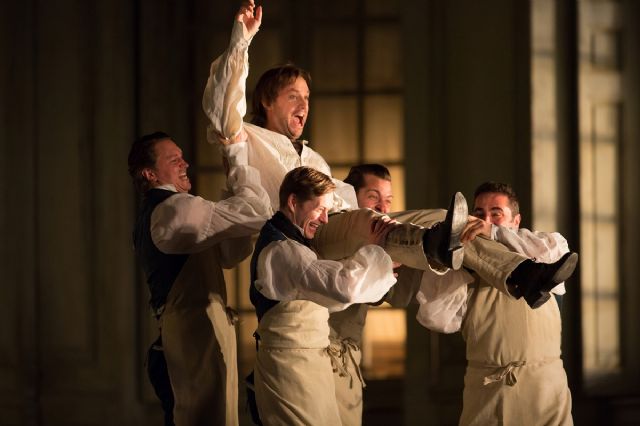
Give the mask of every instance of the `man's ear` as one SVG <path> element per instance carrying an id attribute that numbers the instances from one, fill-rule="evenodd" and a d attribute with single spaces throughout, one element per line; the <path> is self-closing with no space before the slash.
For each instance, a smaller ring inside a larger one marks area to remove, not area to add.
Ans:
<path id="1" fill-rule="evenodd" d="M 517 226 L 515 227 L 519 227 L 521 220 L 521 216 L 518 212 L 518 214 L 516 214 L 513 220 L 513 223 Z"/>
<path id="2" fill-rule="evenodd" d="M 287 199 L 287 205 L 290 210 L 292 213 L 295 212 L 295 207 L 297 204 L 297 199 L 295 195 L 296 194 L 289 194 L 288 198 Z"/>
<path id="3" fill-rule="evenodd" d="M 151 183 L 157 181 L 157 177 L 155 173 L 152 169 L 148 168 L 144 168 L 141 173 L 145 179 Z"/>

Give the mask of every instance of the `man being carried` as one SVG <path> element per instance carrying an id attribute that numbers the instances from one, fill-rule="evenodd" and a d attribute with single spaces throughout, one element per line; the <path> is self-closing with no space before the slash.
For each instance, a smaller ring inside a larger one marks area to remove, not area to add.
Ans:
<path id="1" fill-rule="evenodd" d="M 269 70 L 262 75 L 254 92 L 253 103 L 253 124 L 242 122 L 246 111 L 245 86 L 248 69 L 248 46 L 261 25 L 262 7 L 255 7 L 252 0 L 244 3 L 236 17 L 228 49 L 212 63 L 203 98 L 203 108 L 211 123 L 208 130 L 209 142 L 236 140 L 243 130 L 248 134 L 249 163 L 260 171 L 262 183 L 270 197 L 272 206 L 277 210 L 278 202 L 277 192 L 284 175 L 292 168 L 303 165 L 310 166 L 330 176 L 330 168 L 321 156 L 299 140 L 308 116 L 310 75 L 305 71 L 290 64 Z M 467 222 L 467 204 L 460 193 L 453 197 L 448 213 L 442 210 L 418 210 L 388 214 L 400 223 L 388 234 L 384 248 L 394 260 L 406 266 L 422 270 L 434 269 L 443 272 L 448 268 L 459 269 L 462 264 L 475 271 L 493 285 L 510 295 L 513 290 L 533 306 L 540 301 L 540 287 L 554 284 L 555 272 L 540 266 L 525 256 L 508 250 L 503 246 L 487 239 L 474 239 L 478 231 L 474 228 L 465 229 Z M 365 243 L 371 224 L 380 214 L 368 209 L 353 210 L 357 205 L 355 194 L 351 186 L 334 179 L 336 190 L 332 211 L 352 210 L 330 216 L 329 223 L 322 226 L 313 243 L 320 257 L 327 259 L 340 259 L 352 254 Z M 542 280 L 531 280 L 530 275 L 542 271 L 545 275 Z M 564 260 L 553 266 L 557 269 L 564 267 Z M 465 240 L 472 242 L 463 249 L 462 244 Z"/>

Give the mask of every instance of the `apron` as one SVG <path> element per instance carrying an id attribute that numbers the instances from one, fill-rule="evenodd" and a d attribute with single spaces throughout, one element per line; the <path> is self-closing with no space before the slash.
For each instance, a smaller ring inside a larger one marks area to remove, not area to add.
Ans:
<path id="1" fill-rule="evenodd" d="M 363 304 L 356 304 L 343 311 L 330 314 L 329 324 L 331 328 L 329 353 L 331 357 L 335 384 L 336 398 L 343 426 L 360 426 L 362 422 L 363 400 L 363 388 L 366 386 L 360 369 L 362 355 L 360 347 L 368 306 Z"/>
<path id="2" fill-rule="evenodd" d="M 468 363 L 463 394 L 463 409 L 459 425 L 554 425 L 572 425 L 571 408 L 571 398 L 566 375 L 560 355 L 561 321 L 559 309 L 554 297 L 536 310 L 531 309 L 523 299 L 514 300 L 494 288 L 481 284 L 475 288 L 469 300 L 469 307 L 463 324 L 462 333 L 466 342 Z"/>
<path id="3" fill-rule="evenodd" d="M 167 365 L 175 398 L 174 421 L 177 426 L 208 425 L 238 426 L 238 395 L 237 356 L 235 326 L 236 316 L 225 304 L 226 293 L 222 271 L 215 257 L 210 256 L 212 249 L 190 256 L 169 293 L 163 314 L 160 319 L 161 333 Z"/>
<path id="4" fill-rule="evenodd" d="M 274 425 L 298 425 L 337 426 L 341 425 L 336 399 L 331 359 L 328 353 L 329 340 L 328 309 L 309 301 L 297 300 L 290 302 L 281 302 L 267 311 L 258 325 L 258 333 L 260 340 L 255 369 L 255 392 L 260 418 L 265 426 Z"/>

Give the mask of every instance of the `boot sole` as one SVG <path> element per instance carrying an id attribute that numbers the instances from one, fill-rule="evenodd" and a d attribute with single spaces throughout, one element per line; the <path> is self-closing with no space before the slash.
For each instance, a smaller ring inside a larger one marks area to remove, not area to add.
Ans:
<path id="1" fill-rule="evenodd" d="M 463 247 L 458 247 L 458 248 L 451 251 L 451 269 L 455 270 L 459 270 L 461 268 L 464 258 L 464 251 Z"/>
<path id="2" fill-rule="evenodd" d="M 451 232 L 449 244 L 449 250 L 454 250 L 462 246 L 460 241 L 462 232 L 468 220 L 468 208 L 466 200 L 462 193 L 456 192 L 452 200 L 449 210 L 452 214 L 451 225 Z"/>
<path id="3" fill-rule="evenodd" d="M 568 279 L 573 273 L 577 265 L 578 259 L 579 258 L 578 254 L 574 252 L 569 255 L 553 276 L 551 280 L 552 285 L 538 292 L 526 296 L 525 299 L 527 303 L 533 309 L 537 309 L 549 300 L 551 296 L 549 292 L 552 288 Z"/>
<path id="4" fill-rule="evenodd" d="M 464 251 L 461 242 L 461 236 L 468 219 L 468 206 L 465 198 L 462 193 L 456 191 L 449 207 L 449 211 L 452 215 L 451 220 L 451 231 L 448 248 L 451 253 L 451 265 L 452 269 L 457 270 L 462 266 L 464 255 Z"/>
<path id="5" fill-rule="evenodd" d="M 540 307 L 546 303 L 550 298 L 551 296 L 549 292 L 538 292 L 536 296 L 530 295 L 528 297 L 524 297 L 527 303 L 531 308 L 532 309 L 536 309 Z"/>
<path id="6" fill-rule="evenodd" d="M 579 254 L 574 252 L 569 255 L 564 262 L 552 277 L 552 282 L 555 284 L 550 288 L 544 289 L 548 291 L 556 285 L 561 283 L 565 281 L 570 278 L 574 271 L 577 265 Z"/>

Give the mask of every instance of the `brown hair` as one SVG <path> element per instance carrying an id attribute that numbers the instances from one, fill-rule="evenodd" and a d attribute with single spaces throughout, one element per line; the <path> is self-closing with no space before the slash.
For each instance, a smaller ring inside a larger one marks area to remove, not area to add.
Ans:
<path id="1" fill-rule="evenodd" d="M 479 195 L 487 193 L 497 193 L 502 194 L 508 197 L 509 201 L 509 206 L 514 216 L 519 214 L 519 203 L 518 198 L 513 188 L 508 184 L 499 182 L 491 181 L 487 181 L 478 186 L 475 191 L 474 195 L 474 199 L 478 197 Z"/>
<path id="2" fill-rule="evenodd" d="M 343 181 L 353 186 L 356 192 L 365 185 L 365 175 L 372 175 L 384 180 L 391 181 L 391 176 L 389 170 L 383 165 L 375 163 L 369 164 L 362 164 L 351 167 L 348 175 Z"/>
<path id="3" fill-rule="evenodd" d="M 315 197 L 321 196 L 335 190 L 336 186 L 330 177 L 323 173 L 315 169 L 308 167 L 298 167 L 288 172 L 285 176 L 279 191 L 280 208 L 286 207 L 288 199 L 291 194 L 295 195 L 297 200 L 301 202 L 307 201 Z"/>
<path id="4" fill-rule="evenodd" d="M 159 131 L 143 136 L 133 142 L 128 157 L 128 170 L 133 182 L 135 188 L 141 194 L 145 194 L 151 187 L 149 181 L 142 175 L 142 171 L 146 168 L 151 168 L 155 167 L 156 160 L 155 145 L 162 140 L 173 140 L 169 135 L 163 132 Z"/>
<path id="5" fill-rule="evenodd" d="M 280 92 L 284 87 L 293 82 L 301 76 L 310 88 L 311 82 L 311 77 L 309 72 L 291 63 L 286 64 L 270 69 L 263 73 L 255 87 L 252 99 L 252 118 L 251 122 L 256 125 L 263 127 L 266 125 L 266 111 L 264 105 L 269 105 L 274 102 Z"/>

